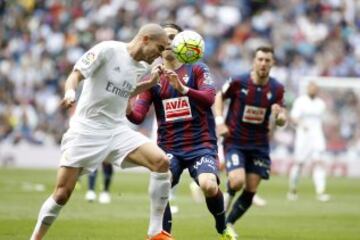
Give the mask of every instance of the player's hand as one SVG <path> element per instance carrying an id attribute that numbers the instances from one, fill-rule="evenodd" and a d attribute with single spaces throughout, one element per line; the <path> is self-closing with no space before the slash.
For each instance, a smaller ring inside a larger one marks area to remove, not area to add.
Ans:
<path id="1" fill-rule="evenodd" d="M 284 126 L 286 122 L 286 116 L 285 112 L 284 112 L 282 107 L 278 104 L 273 104 L 271 110 L 272 113 L 275 119 L 275 124 L 278 126 Z"/>
<path id="2" fill-rule="evenodd" d="M 183 92 L 184 90 L 184 86 L 178 77 L 177 73 L 175 71 L 167 69 L 165 69 L 164 74 L 167 78 L 168 80 L 170 85 L 175 89 L 180 92 Z"/>
<path id="3" fill-rule="evenodd" d="M 278 104 L 273 104 L 271 108 L 271 112 L 275 118 L 277 117 L 282 110 L 282 107 Z"/>
<path id="4" fill-rule="evenodd" d="M 229 136 L 229 129 L 225 123 L 221 124 L 218 124 L 216 127 L 216 131 L 218 136 L 226 137 Z"/>
<path id="5" fill-rule="evenodd" d="M 60 107 L 64 109 L 68 109 L 74 106 L 74 105 L 76 101 L 76 95 L 75 90 L 71 89 L 67 90 L 64 97 L 61 101 L 60 103 Z"/>
<path id="6" fill-rule="evenodd" d="M 157 64 L 159 65 L 156 65 L 152 68 L 150 82 L 154 85 L 158 83 L 160 79 L 160 75 L 163 74 L 165 68 L 164 67 L 162 64 Z"/>

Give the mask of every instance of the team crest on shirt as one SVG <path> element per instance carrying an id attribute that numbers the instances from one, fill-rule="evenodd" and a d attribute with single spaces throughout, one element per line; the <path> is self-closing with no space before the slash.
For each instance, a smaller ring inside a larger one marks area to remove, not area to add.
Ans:
<path id="1" fill-rule="evenodd" d="M 268 100 L 270 100 L 272 97 L 272 93 L 270 92 L 269 91 L 266 95 Z"/>
<path id="2" fill-rule="evenodd" d="M 181 120 L 187 120 L 192 118 L 191 106 L 190 105 L 189 99 L 186 95 L 182 97 L 167 99 L 166 99 L 162 101 L 165 115 L 165 118 L 166 122 L 171 122 Z"/>
<path id="3" fill-rule="evenodd" d="M 185 74 L 182 79 L 182 80 L 187 84 L 189 80 L 189 76 L 186 74 Z"/>
<path id="4" fill-rule="evenodd" d="M 96 57 L 95 53 L 91 52 L 88 52 L 82 59 L 82 63 L 86 65 L 91 65 L 94 61 Z"/>
<path id="5" fill-rule="evenodd" d="M 243 117 L 242 121 L 248 123 L 256 124 L 260 124 L 264 122 L 266 112 L 266 108 L 263 108 L 254 106 L 246 105 L 244 110 Z"/>

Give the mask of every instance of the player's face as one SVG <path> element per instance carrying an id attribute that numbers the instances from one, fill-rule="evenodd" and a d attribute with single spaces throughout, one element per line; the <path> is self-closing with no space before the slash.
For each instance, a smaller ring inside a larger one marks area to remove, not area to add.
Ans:
<path id="1" fill-rule="evenodd" d="M 165 35 L 152 39 L 148 38 L 142 43 L 144 44 L 143 49 L 143 55 L 144 61 L 150 64 L 157 58 L 161 56 L 162 52 L 164 51 L 168 44 L 168 37 Z"/>
<path id="2" fill-rule="evenodd" d="M 165 31 L 169 39 L 168 44 L 165 50 L 162 54 L 162 57 L 167 60 L 170 61 L 174 61 L 172 60 L 176 59 L 171 48 L 171 45 L 172 41 L 178 33 L 178 30 L 177 30 L 173 28 L 167 27 L 169 28 L 164 28 Z"/>
<path id="3" fill-rule="evenodd" d="M 318 93 L 318 87 L 315 83 L 311 82 L 310 82 L 307 88 L 308 95 L 312 98 L 314 98 Z"/>
<path id="4" fill-rule="evenodd" d="M 265 78 L 269 76 L 269 73 L 274 62 L 273 55 L 271 52 L 268 52 L 258 51 L 255 56 L 253 63 L 253 68 L 257 75 L 261 78 Z"/>

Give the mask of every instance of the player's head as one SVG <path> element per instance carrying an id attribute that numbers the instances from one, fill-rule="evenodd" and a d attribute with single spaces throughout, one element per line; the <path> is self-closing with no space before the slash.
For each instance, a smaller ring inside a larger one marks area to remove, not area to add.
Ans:
<path id="1" fill-rule="evenodd" d="M 307 87 L 307 93 L 310 98 L 313 98 L 317 96 L 319 90 L 318 86 L 315 82 L 311 81 L 310 81 Z"/>
<path id="2" fill-rule="evenodd" d="M 182 32 L 183 30 L 181 27 L 173 23 L 166 23 L 161 25 L 163 29 L 164 29 L 168 37 L 169 41 L 167 46 L 165 50 L 162 54 L 163 59 L 167 60 L 168 61 L 172 61 L 176 60 L 176 58 L 171 48 L 171 43 L 172 41 L 178 33 Z"/>
<path id="3" fill-rule="evenodd" d="M 139 50 L 137 54 L 140 59 L 150 64 L 157 58 L 161 56 L 162 53 L 165 49 L 168 44 L 168 38 L 166 33 L 160 25 L 150 23 L 152 24 L 147 24 L 141 27 L 134 39 L 135 43 Z"/>
<path id="4" fill-rule="evenodd" d="M 261 46 L 256 49 L 254 53 L 253 66 L 253 70 L 259 78 L 267 78 L 274 63 L 274 51 L 272 47 L 266 46 Z"/>

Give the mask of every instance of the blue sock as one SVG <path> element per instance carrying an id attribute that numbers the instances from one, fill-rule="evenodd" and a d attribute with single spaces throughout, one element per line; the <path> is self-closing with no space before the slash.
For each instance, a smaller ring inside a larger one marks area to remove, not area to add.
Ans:
<path id="1" fill-rule="evenodd" d="M 227 222 L 234 224 L 248 209 L 251 206 L 253 197 L 255 194 L 255 192 L 251 192 L 244 190 L 237 200 L 234 202 L 233 207 L 227 219 Z"/>
<path id="2" fill-rule="evenodd" d="M 163 220 L 163 230 L 164 230 L 169 233 L 171 233 L 172 223 L 172 216 L 170 208 L 170 204 L 168 203 L 165 209 Z"/>
<path id="3" fill-rule="evenodd" d="M 95 186 L 97 174 L 97 170 L 95 170 L 95 171 L 89 174 L 88 179 L 88 188 L 89 190 L 93 190 L 93 191 L 95 190 Z"/>
<path id="4" fill-rule="evenodd" d="M 109 191 L 110 186 L 113 173 L 113 168 L 112 164 L 104 164 L 103 162 L 103 170 L 104 184 L 104 188 L 103 190 L 107 192 Z"/>
<path id="5" fill-rule="evenodd" d="M 213 216 L 215 220 L 216 224 L 216 229 L 218 233 L 222 234 L 226 227 L 225 221 L 225 217 L 224 202 L 223 195 L 220 189 L 218 189 L 218 193 L 215 196 L 206 198 L 206 203 L 209 210 Z"/>

